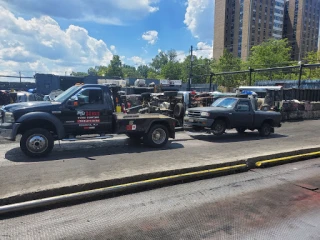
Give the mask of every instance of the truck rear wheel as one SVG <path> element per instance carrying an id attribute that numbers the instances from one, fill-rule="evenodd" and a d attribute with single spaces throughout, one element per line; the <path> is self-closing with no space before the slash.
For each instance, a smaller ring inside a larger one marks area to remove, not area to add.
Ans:
<path id="1" fill-rule="evenodd" d="M 158 124 L 153 126 L 152 126 L 148 132 L 144 137 L 144 144 L 145 144 L 152 147 L 162 147 L 167 144 L 168 140 L 168 131 L 167 127 L 163 125 Z"/>
<path id="2" fill-rule="evenodd" d="M 265 122 L 265 124 L 264 122 L 259 130 L 259 132 L 260 136 L 261 136 L 265 137 L 270 135 L 272 132 L 272 127 L 269 123 Z"/>
<path id="3" fill-rule="evenodd" d="M 48 130 L 40 128 L 36 128 L 26 131 L 22 136 L 20 142 L 20 147 L 23 153 L 28 156 L 36 158 L 43 157 L 47 156 L 52 150 L 54 145 L 54 140 L 52 135 Z"/>

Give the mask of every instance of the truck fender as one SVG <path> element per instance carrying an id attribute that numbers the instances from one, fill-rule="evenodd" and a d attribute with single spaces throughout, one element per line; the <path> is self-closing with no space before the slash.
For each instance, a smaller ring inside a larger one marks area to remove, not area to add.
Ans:
<path id="1" fill-rule="evenodd" d="M 61 121 L 55 116 L 49 113 L 43 112 L 33 112 L 25 114 L 18 119 L 17 122 L 20 123 L 26 122 L 32 120 L 46 120 L 50 122 L 55 126 L 57 133 L 59 139 L 63 139 L 65 136 L 65 132 L 64 127 Z M 21 127 L 21 124 L 20 125 Z"/>

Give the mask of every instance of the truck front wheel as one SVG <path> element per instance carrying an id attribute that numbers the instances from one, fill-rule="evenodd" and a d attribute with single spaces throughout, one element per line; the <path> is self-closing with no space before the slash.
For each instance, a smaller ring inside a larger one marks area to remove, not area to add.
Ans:
<path id="1" fill-rule="evenodd" d="M 212 133 L 215 135 L 219 136 L 223 134 L 224 132 L 225 134 L 226 126 L 227 128 L 226 123 L 224 120 L 217 120 L 213 123 L 212 128 Z"/>
<path id="2" fill-rule="evenodd" d="M 37 158 L 46 156 L 52 151 L 54 144 L 54 140 L 52 135 L 48 130 L 40 128 L 37 128 L 26 131 L 22 136 L 20 142 L 20 147 L 23 153 L 28 156 Z"/>
<path id="3" fill-rule="evenodd" d="M 148 132 L 144 137 L 144 144 L 145 144 L 152 147 L 161 147 L 167 144 L 168 140 L 168 130 L 166 126 L 162 125 L 153 125 Z"/>

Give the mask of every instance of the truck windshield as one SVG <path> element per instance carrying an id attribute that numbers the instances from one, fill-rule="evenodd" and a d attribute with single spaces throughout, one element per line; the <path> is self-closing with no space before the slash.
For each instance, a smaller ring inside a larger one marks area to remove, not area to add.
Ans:
<path id="1" fill-rule="evenodd" d="M 231 108 L 233 108 L 234 107 L 237 101 L 237 99 L 231 98 L 222 98 L 217 100 L 210 106 L 216 107 Z"/>
<path id="2" fill-rule="evenodd" d="M 71 87 L 59 95 L 53 100 L 56 102 L 63 102 L 73 95 L 78 89 L 79 91 L 79 86 L 75 86 Z"/>

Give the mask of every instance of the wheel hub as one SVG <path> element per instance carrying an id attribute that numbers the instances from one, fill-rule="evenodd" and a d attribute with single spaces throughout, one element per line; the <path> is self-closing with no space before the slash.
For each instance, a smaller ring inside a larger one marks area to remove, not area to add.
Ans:
<path id="1" fill-rule="evenodd" d="M 154 131 L 152 135 L 152 139 L 154 143 L 159 144 L 163 143 L 165 140 L 166 133 L 165 133 L 163 129 L 158 129 L 154 130 Z"/>
<path id="2" fill-rule="evenodd" d="M 47 147 L 47 141 L 45 137 L 41 135 L 33 135 L 29 137 L 27 141 L 27 147 L 29 150 L 30 151 L 34 153 L 39 153 L 44 152 Z"/>

